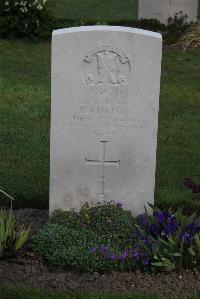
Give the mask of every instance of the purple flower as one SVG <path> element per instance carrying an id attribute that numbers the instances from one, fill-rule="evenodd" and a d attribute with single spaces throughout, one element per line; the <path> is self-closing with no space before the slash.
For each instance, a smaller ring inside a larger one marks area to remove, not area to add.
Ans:
<path id="1" fill-rule="evenodd" d="M 164 223 L 168 217 L 168 212 L 167 214 L 164 210 L 164 212 L 158 211 L 154 211 L 153 215 L 157 222 L 160 223 Z"/>
<path id="2" fill-rule="evenodd" d="M 143 238 L 143 243 L 148 246 L 151 246 L 152 244 L 152 242 L 146 235 L 144 239 Z"/>
<path id="3" fill-rule="evenodd" d="M 159 232 L 159 228 L 157 224 L 150 224 L 149 229 L 150 234 L 154 236 L 158 236 Z"/>
<path id="4" fill-rule="evenodd" d="M 182 234 L 182 239 L 187 242 L 191 242 L 193 236 L 198 233 L 200 232 L 200 224 L 197 222 L 193 222 L 189 224 L 185 227 L 185 231 Z"/>
<path id="5" fill-rule="evenodd" d="M 143 228 L 145 228 L 149 226 L 149 224 L 148 217 L 146 213 L 145 213 L 143 214 L 142 214 L 137 217 L 137 221 L 139 225 Z"/>
<path id="6" fill-rule="evenodd" d="M 133 254 L 133 257 L 137 262 L 140 261 L 140 258 L 143 257 L 143 253 L 142 253 L 137 250 L 137 252 L 136 250 Z"/>
<path id="7" fill-rule="evenodd" d="M 140 255 L 138 251 L 136 251 L 133 253 L 133 257 L 137 259 L 141 256 Z"/>
<path id="8" fill-rule="evenodd" d="M 186 226 L 186 230 L 191 232 L 193 234 L 199 233 L 200 231 L 200 223 L 196 222 L 192 222 L 192 223 Z"/>
<path id="9" fill-rule="evenodd" d="M 94 247 L 90 249 L 90 253 L 95 254 L 96 254 L 97 248 L 98 247 Z"/>
<path id="10" fill-rule="evenodd" d="M 101 252 L 104 257 L 105 255 L 105 257 L 109 255 L 110 251 L 108 246 L 106 245 L 102 245 L 100 249 Z"/>
<path id="11" fill-rule="evenodd" d="M 191 238 L 190 234 L 186 231 L 182 233 L 182 240 L 189 243 L 191 242 Z"/>
<path id="12" fill-rule="evenodd" d="M 110 258 L 113 262 L 114 261 L 117 259 L 117 256 L 114 252 L 113 255 L 112 253 Z"/>
<path id="13" fill-rule="evenodd" d="M 147 257 L 146 259 L 144 259 L 142 263 L 144 263 L 142 264 L 146 266 L 150 264 L 150 261 Z"/>
<path id="14" fill-rule="evenodd" d="M 173 233 L 177 231 L 178 227 L 178 225 L 176 221 L 169 219 L 167 224 L 166 225 L 165 229 L 164 231 L 166 235 L 172 234 Z"/>
<path id="15" fill-rule="evenodd" d="M 118 202 L 116 204 L 117 209 L 118 208 L 122 208 L 123 204 L 124 203 Z"/>
<path id="16" fill-rule="evenodd" d="M 125 260 L 129 255 L 129 252 L 126 251 L 119 257 L 121 261 Z"/>

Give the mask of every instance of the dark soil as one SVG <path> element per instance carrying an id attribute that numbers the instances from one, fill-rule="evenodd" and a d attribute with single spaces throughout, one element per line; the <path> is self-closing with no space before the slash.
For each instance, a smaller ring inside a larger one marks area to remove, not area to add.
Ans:
<path id="1" fill-rule="evenodd" d="M 121 273 L 113 272 L 109 274 L 100 275 L 99 273 L 89 274 L 80 274 L 53 268 L 48 266 L 42 259 L 41 257 L 31 251 L 29 244 L 26 249 L 19 253 L 15 258 L 2 261 L 0 261 L 0 284 L 3 285 L 38 288 L 50 290 L 69 291 L 75 291 L 88 293 L 95 292 L 105 292 L 109 293 L 114 292 L 120 293 L 121 292 L 139 292 L 171 294 L 172 295 L 179 293 L 185 295 L 200 294 L 200 269 L 186 270 L 176 273 L 167 274 L 167 273 L 154 274 L 143 273 L 139 271 L 132 273 Z M 22 224 L 22 222 L 27 225 L 31 224 L 33 233 L 38 231 L 48 219 L 48 210 L 23 209 L 14 212 L 18 223 Z"/>

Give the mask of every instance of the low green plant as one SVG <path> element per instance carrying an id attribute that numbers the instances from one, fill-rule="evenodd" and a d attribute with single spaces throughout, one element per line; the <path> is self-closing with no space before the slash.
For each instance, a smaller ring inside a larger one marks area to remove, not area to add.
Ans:
<path id="1" fill-rule="evenodd" d="M 79 213 L 75 212 L 56 212 L 50 220 L 38 234 L 34 237 L 32 245 L 34 250 L 38 251 L 48 262 L 54 265 L 83 272 L 108 272 L 113 270 L 122 271 L 120 270 L 131 271 L 138 269 L 146 271 L 153 271 L 157 270 L 170 271 L 184 267 L 194 267 L 200 265 L 200 221 L 195 214 L 188 216 L 184 215 L 182 209 L 178 209 L 174 214 L 171 209 L 162 211 L 152 205 L 153 215 L 149 215 L 145 213 L 135 218 L 131 215 L 130 211 L 123 211 L 121 203 L 107 203 L 109 204 L 100 205 L 93 207 L 84 206 Z"/>
<path id="2" fill-rule="evenodd" d="M 187 18 L 187 15 L 185 15 L 181 12 L 177 13 L 176 13 L 174 17 L 170 17 L 168 20 L 168 25 L 167 23 L 166 29 L 163 33 L 163 37 L 164 41 L 167 45 L 171 45 L 177 42 L 191 26 L 190 24 L 186 22 Z"/>
<path id="3" fill-rule="evenodd" d="M 12 200 L 14 200 L 14 198 L 6 192 L 4 190 L 0 189 L 0 193 L 1 193 L 6 197 Z"/>
<path id="4" fill-rule="evenodd" d="M 81 220 L 83 224 L 84 225 L 88 225 L 90 222 L 90 218 L 89 209 L 88 211 L 89 206 L 87 202 L 82 206 L 82 207 L 80 211 Z"/>
<path id="5" fill-rule="evenodd" d="M 57 211 L 43 228 L 33 239 L 32 245 L 33 249 L 37 251 L 49 262 L 54 265 L 83 272 L 94 272 L 92 271 L 108 272 L 112 270 L 113 268 L 113 261 L 107 259 L 103 256 L 94 254 L 94 248 L 106 248 L 107 245 L 114 251 L 119 253 L 125 249 L 127 238 L 132 232 L 135 221 L 130 212 L 122 210 L 120 202 L 119 204 L 109 203 L 104 205 L 100 205 L 93 207 L 81 209 L 80 214 L 73 211 L 69 212 L 65 212 Z M 117 260 L 113 269 L 120 270 L 121 268 L 120 264 Z"/>
<path id="6" fill-rule="evenodd" d="M 149 216 L 145 214 L 139 217 L 139 223 L 136 225 L 140 234 L 138 238 L 139 246 L 142 250 L 148 254 L 149 264 L 152 268 L 158 268 L 167 271 L 172 271 L 176 269 L 180 269 L 182 267 L 193 267 L 200 264 L 199 254 L 200 246 L 199 238 L 200 236 L 200 220 L 198 220 L 195 213 L 190 216 L 184 215 L 181 207 L 174 214 L 170 208 L 168 211 L 162 211 L 152 206 L 153 210 L 153 216 Z"/>
<path id="7" fill-rule="evenodd" d="M 1 207 L 0 214 L 0 259 L 13 256 L 19 249 L 21 249 L 28 240 L 29 239 L 30 227 L 27 230 L 23 225 L 20 227 L 16 227 L 15 222 L 15 220 L 12 211 L 12 206 L 11 209 L 8 211 L 2 208 Z"/>
<path id="8" fill-rule="evenodd" d="M 32 38 L 45 37 L 51 35 L 51 26 L 53 17 L 50 16 L 46 8 L 46 0 L 19 0 L 21 1 L 13 0 L 0 0 L 0 20 L 1 18 L 0 27 L 0 37 L 21 38 Z"/>
<path id="9" fill-rule="evenodd" d="M 196 49 L 200 48 L 200 22 L 195 23 L 193 26 L 189 28 L 181 38 L 177 44 L 183 48 L 184 49 L 190 48 L 195 49 Z"/>

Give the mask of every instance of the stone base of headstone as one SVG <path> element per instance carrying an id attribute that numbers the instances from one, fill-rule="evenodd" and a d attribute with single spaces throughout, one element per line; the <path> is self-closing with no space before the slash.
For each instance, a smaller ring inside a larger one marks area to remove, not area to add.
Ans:
<path id="1" fill-rule="evenodd" d="M 143 18 L 144 19 L 156 19 L 158 20 L 162 23 L 167 24 L 170 17 L 174 18 L 175 14 L 181 12 L 182 15 L 187 15 L 187 17 L 185 21 L 189 23 L 191 22 L 195 22 L 197 21 L 198 9 L 198 0 L 139 0 L 139 19 Z"/>

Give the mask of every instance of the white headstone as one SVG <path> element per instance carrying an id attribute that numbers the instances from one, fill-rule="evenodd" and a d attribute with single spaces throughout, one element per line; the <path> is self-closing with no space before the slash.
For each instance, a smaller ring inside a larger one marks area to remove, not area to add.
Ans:
<path id="1" fill-rule="evenodd" d="M 138 214 L 144 211 L 144 205 L 154 202 L 154 189 L 158 117 L 162 43 L 161 34 L 132 28 L 105 26 L 89 26 L 57 30 L 53 32 L 52 49 L 52 91 L 51 124 L 50 211 L 75 209 L 80 209 L 85 202 L 94 203 L 113 200 L 123 202 L 125 207 Z"/>
<path id="2" fill-rule="evenodd" d="M 186 23 L 187 22 L 195 22 L 197 21 L 198 9 L 198 0 L 139 0 L 139 20 L 140 18 L 149 19 L 156 19 L 160 21 L 162 23 L 167 24 L 170 17 L 174 17 L 176 13 L 182 12 L 182 15 L 187 15 Z"/>

